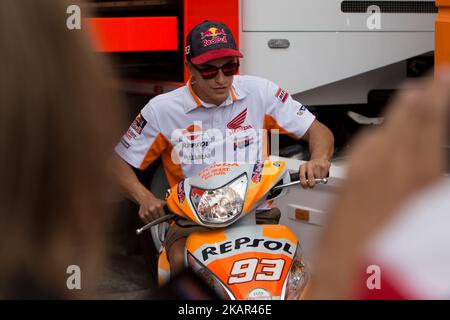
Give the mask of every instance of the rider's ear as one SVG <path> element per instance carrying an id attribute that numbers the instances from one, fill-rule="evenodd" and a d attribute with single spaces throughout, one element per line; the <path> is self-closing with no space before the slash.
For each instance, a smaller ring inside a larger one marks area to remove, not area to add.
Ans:
<path id="1" fill-rule="evenodd" d="M 194 74 L 194 69 L 192 65 L 189 61 L 186 61 L 185 64 L 188 71 L 191 76 L 195 75 Z"/>
<path id="2" fill-rule="evenodd" d="M 190 81 L 191 85 L 194 85 L 195 81 L 196 82 L 195 69 L 190 62 L 186 61 L 186 66 L 191 78 L 190 77 Z"/>

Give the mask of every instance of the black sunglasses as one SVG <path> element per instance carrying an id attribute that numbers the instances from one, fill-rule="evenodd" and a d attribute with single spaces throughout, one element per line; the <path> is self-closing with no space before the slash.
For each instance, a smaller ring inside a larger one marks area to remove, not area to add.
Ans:
<path id="1" fill-rule="evenodd" d="M 199 71 L 203 79 L 212 79 L 216 77 L 220 69 L 221 69 L 224 75 L 227 76 L 232 76 L 236 74 L 238 72 L 239 68 L 239 62 L 235 62 L 231 63 L 228 63 L 220 67 L 205 65 L 200 68 L 193 64 L 194 68 Z"/>

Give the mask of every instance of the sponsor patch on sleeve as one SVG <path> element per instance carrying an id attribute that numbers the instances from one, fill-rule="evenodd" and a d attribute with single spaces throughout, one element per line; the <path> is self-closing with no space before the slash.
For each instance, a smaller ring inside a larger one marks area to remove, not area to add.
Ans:
<path id="1" fill-rule="evenodd" d="M 286 91 L 281 88 L 280 87 L 276 93 L 276 97 L 284 103 L 287 99 L 289 95 L 287 91 Z"/>
<path id="2" fill-rule="evenodd" d="M 125 137 L 123 137 L 120 141 L 121 144 L 127 149 L 129 149 L 130 145 L 125 139 Z"/>
<path id="3" fill-rule="evenodd" d="M 131 125 L 131 127 L 136 133 L 140 135 L 142 132 L 147 123 L 147 120 L 143 117 L 141 113 L 139 113 Z"/>
<path id="4" fill-rule="evenodd" d="M 302 105 L 302 106 L 299 107 L 297 112 L 295 113 L 299 116 L 302 116 L 306 110 L 306 107 Z"/>

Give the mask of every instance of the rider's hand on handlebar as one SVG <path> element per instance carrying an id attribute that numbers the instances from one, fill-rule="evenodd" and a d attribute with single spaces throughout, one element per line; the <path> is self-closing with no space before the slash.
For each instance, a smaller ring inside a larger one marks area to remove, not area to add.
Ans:
<path id="1" fill-rule="evenodd" d="M 313 188 L 315 185 L 315 179 L 326 178 L 329 172 L 331 164 L 328 160 L 324 158 L 318 159 L 312 159 L 309 161 L 300 165 L 299 170 L 300 183 L 303 188 Z"/>
<path id="2" fill-rule="evenodd" d="M 165 215 L 164 206 L 166 202 L 160 199 L 156 198 L 153 194 L 149 193 L 148 195 L 139 202 L 139 211 L 138 213 L 140 218 L 144 223 L 148 223 L 156 219 Z"/>

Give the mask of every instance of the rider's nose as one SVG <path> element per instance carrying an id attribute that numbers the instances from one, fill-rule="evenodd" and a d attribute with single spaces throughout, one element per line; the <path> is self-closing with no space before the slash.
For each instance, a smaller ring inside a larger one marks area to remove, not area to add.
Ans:
<path id="1" fill-rule="evenodd" d="M 220 69 L 215 79 L 217 84 L 219 84 L 224 85 L 226 82 L 226 77 Z"/>

